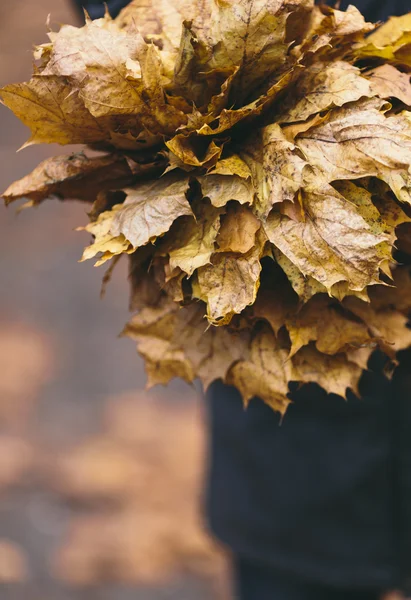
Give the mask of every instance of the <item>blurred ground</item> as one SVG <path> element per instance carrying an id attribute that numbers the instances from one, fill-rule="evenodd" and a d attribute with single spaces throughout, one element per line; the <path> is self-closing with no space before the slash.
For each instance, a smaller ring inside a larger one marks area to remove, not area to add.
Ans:
<path id="1" fill-rule="evenodd" d="M 85 206 L 50 202 L 35 211 L 25 211 L 17 217 L 13 208 L 0 207 L 0 483 L 0 583 L 0 597 L 4 600 L 208 600 L 224 598 L 225 577 L 223 560 L 202 531 L 197 510 L 200 496 L 203 437 L 201 409 L 193 391 L 179 382 L 146 397 L 140 391 L 146 382 L 142 363 L 136 356 L 132 342 L 116 337 L 128 317 L 125 266 L 118 268 L 104 301 L 98 301 L 102 271 L 77 261 L 88 238 L 72 229 L 86 222 Z M 24 80 L 31 74 L 31 44 L 44 41 L 46 16 L 51 13 L 52 23 L 77 22 L 67 0 L 16 0 L 0 5 L 0 84 Z M 14 153 L 28 137 L 27 131 L 5 108 L 0 106 L 0 189 L 24 175 L 46 157 L 63 149 L 36 147 Z"/>

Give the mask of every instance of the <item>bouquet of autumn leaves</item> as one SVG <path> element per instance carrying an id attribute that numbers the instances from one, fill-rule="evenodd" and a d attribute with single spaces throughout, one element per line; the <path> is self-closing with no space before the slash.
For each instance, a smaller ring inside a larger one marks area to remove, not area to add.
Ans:
<path id="1" fill-rule="evenodd" d="M 238 388 L 246 402 L 256 395 L 282 413 L 287 409 L 289 382 L 316 382 L 329 392 L 345 395 L 348 388 L 355 390 L 373 349 L 379 347 L 395 361 L 396 352 L 411 345 L 411 332 L 407 327 L 411 298 L 411 280 L 408 267 L 396 263 L 392 252 L 410 248 L 411 182 L 411 44 L 411 15 L 392 19 L 376 29 L 352 5 L 344 12 L 303 0 L 134 0 L 115 21 L 108 16 L 80 27 L 65 26 L 49 35 L 49 42 L 35 48 L 35 71 L 30 82 L 7 86 L 0 91 L 3 102 L 31 129 L 30 143 L 86 144 L 88 152 L 51 158 L 3 193 L 7 203 L 25 197 L 31 207 L 52 196 L 90 203 L 88 231 L 94 242 L 84 250 L 84 260 L 98 256 L 97 265 L 111 261 L 106 281 L 120 256 L 129 255 L 132 293 L 131 308 L 137 312 L 124 331 L 135 340 L 145 361 L 150 386 L 179 376 L 190 382 L 199 377 L 206 386 L 219 377 Z"/>

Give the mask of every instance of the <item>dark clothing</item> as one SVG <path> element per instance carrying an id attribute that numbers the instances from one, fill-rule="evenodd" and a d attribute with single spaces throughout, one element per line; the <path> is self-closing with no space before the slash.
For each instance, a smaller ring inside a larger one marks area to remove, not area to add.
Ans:
<path id="1" fill-rule="evenodd" d="M 406 359 L 390 383 L 382 373 L 383 358 L 375 354 L 370 370 L 364 373 L 360 384 L 361 400 L 349 393 L 347 401 L 335 395 L 328 395 L 316 385 L 306 385 L 293 394 L 293 402 L 283 420 L 260 400 L 254 399 L 245 411 L 237 389 L 215 382 L 207 393 L 210 409 L 211 455 L 207 508 L 211 530 L 238 556 L 308 582 L 350 589 L 395 588 L 411 573 L 411 374 L 407 374 Z"/>
<path id="2" fill-rule="evenodd" d="M 349 4 L 353 4 L 363 13 L 367 20 L 375 22 L 385 20 L 391 15 L 402 15 L 411 9 L 411 4 L 410 0 L 390 0 L 389 3 L 383 0 L 358 0 L 351 2 L 347 0 L 341 1 L 341 7 L 344 11 Z M 104 8 L 102 0 L 74 0 L 76 4 L 79 8 L 84 7 L 93 19 L 102 17 L 104 14 Z M 121 9 L 129 3 L 129 0 L 107 0 L 107 4 L 109 9 L 110 14 L 113 18 L 117 16 Z M 335 2 L 327 2 L 332 6 Z"/>
<path id="3" fill-rule="evenodd" d="M 95 19 L 103 17 L 105 12 L 105 8 L 103 0 L 73 0 L 78 9 L 81 10 L 86 9 L 91 18 Z M 107 7 L 112 18 L 115 18 L 122 9 L 129 4 L 129 0 L 106 0 Z"/>
<path id="4" fill-rule="evenodd" d="M 411 0 L 358 0 L 352 1 L 346 0 L 342 0 L 340 9 L 345 10 L 349 4 L 353 4 L 360 10 L 367 20 L 372 22 L 385 21 L 390 16 L 400 16 L 411 10 Z M 333 6 L 334 2 L 327 2 L 329 4 Z"/>
<path id="5" fill-rule="evenodd" d="M 358 590 L 348 591 L 320 585 L 301 583 L 291 578 L 282 576 L 269 568 L 240 559 L 234 564 L 236 585 L 235 600 L 380 600 L 381 595 L 379 590 L 371 591 Z"/>

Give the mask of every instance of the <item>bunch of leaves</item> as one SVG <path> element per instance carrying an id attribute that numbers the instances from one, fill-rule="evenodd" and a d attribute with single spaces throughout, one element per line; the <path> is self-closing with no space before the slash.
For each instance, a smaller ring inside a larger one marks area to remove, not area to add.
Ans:
<path id="1" fill-rule="evenodd" d="M 114 20 L 107 16 L 78 28 L 67 26 L 49 34 L 50 42 L 35 48 L 36 65 L 31 81 L 2 88 L 2 100 L 32 130 L 28 143 L 86 144 L 89 152 L 49 159 L 3 193 L 7 203 L 23 197 L 31 207 L 51 196 L 91 203 L 90 222 L 84 229 L 93 236 L 93 243 L 84 250 L 84 260 L 98 256 L 97 266 L 111 260 L 105 283 L 120 256 L 130 255 L 131 307 L 137 312 L 123 332 L 135 339 L 146 364 L 150 386 L 178 376 L 190 382 L 199 376 L 206 387 L 218 377 L 238 387 L 245 402 L 257 395 L 281 413 L 288 407 L 289 381 L 318 383 L 329 392 L 343 395 L 356 387 L 372 351 L 378 346 L 394 360 L 397 351 L 411 344 L 407 323 L 411 300 L 409 269 L 394 262 L 395 248 L 407 249 L 411 204 L 411 29 L 411 15 L 391 19 L 376 30 L 352 5 L 345 12 L 304 0 L 135 0 Z"/>

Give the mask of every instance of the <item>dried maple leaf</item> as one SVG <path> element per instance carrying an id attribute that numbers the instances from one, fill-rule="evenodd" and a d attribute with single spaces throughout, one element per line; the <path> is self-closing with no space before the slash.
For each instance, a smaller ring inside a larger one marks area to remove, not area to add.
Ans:
<path id="1" fill-rule="evenodd" d="M 295 264 L 304 275 L 312 277 L 330 290 L 335 283 L 347 281 L 351 290 L 362 290 L 368 285 L 378 282 L 378 272 L 381 260 L 376 247 L 385 240 L 385 236 L 374 234 L 358 210 L 330 186 L 325 184 L 320 187 L 306 187 L 303 196 L 303 203 L 306 220 L 298 223 L 287 217 L 274 212 L 269 215 L 265 228 L 269 240 Z"/>
<path id="2" fill-rule="evenodd" d="M 250 209 L 237 203 L 233 203 L 228 206 L 227 211 L 222 220 L 221 228 L 217 238 L 218 252 L 231 252 L 244 254 L 251 250 L 254 246 L 256 241 L 256 235 L 261 225 L 259 221 Z"/>
<path id="3" fill-rule="evenodd" d="M 366 325 L 348 313 L 343 311 L 336 302 L 331 300 L 324 295 L 318 294 L 304 305 L 300 312 L 293 317 L 286 320 L 286 325 L 292 344 L 290 353 L 291 357 L 298 352 L 303 346 L 307 346 L 312 341 L 316 342 L 316 347 L 319 352 L 329 355 L 334 355 L 353 347 L 362 346 L 373 342 L 373 337 L 369 332 Z"/>
<path id="4" fill-rule="evenodd" d="M 411 176 L 409 172 L 409 166 L 411 162 L 411 119 L 408 112 L 386 117 L 383 113 L 387 108 L 381 100 L 371 99 L 332 111 L 325 122 L 298 136 L 296 143 L 303 153 L 308 163 L 318 168 L 327 181 L 346 179 L 350 180 L 368 176 L 376 176 L 388 184 L 399 200 L 411 204 Z"/>
<path id="5" fill-rule="evenodd" d="M 384 99 L 395 98 L 401 102 L 406 106 L 411 106 L 411 91 L 410 74 L 403 73 L 393 66 L 388 64 L 385 64 L 365 73 L 370 80 L 371 90 L 372 95 L 374 95 Z"/>
<path id="6" fill-rule="evenodd" d="M 312 346 L 307 346 L 299 351 L 293 359 L 293 366 L 296 379 L 302 382 L 309 383 L 317 383 L 329 393 L 335 394 L 346 397 L 347 389 L 351 389 L 358 394 L 358 385 L 362 372 L 361 367 L 354 363 L 349 361 L 346 355 L 342 354 L 338 354 L 333 356 L 324 355 Z"/>
<path id="7" fill-rule="evenodd" d="M 234 385 L 239 389 L 246 404 L 254 397 L 260 397 L 275 410 L 284 414 L 290 402 L 287 397 L 289 380 L 294 379 L 292 362 L 288 359 L 288 352 L 280 346 L 273 332 L 267 329 L 263 329 L 253 338 L 250 349 L 250 356 L 248 360 L 241 361 L 234 365 L 228 376 L 228 382 Z"/>
<path id="8" fill-rule="evenodd" d="M 214 254 L 211 264 L 198 270 L 196 278 L 193 283 L 193 297 L 203 300 L 207 305 L 207 317 L 212 324 L 219 325 L 224 325 L 230 322 L 234 314 L 239 314 L 248 306 L 254 303 L 258 291 L 261 268 L 260 260 L 263 254 L 266 237 L 260 233 L 255 245 L 248 253 L 239 255 L 232 252 Z"/>
<path id="9" fill-rule="evenodd" d="M 289 96 L 287 111 L 280 116 L 279 122 L 286 123 L 297 121 L 303 121 L 322 111 L 356 101 L 365 96 L 371 96 L 370 82 L 362 76 L 359 69 L 343 61 L 336 61 L 328 64 L 320 62 L 314 64 L 305 70 L 296 85 L 296 93 Z"/>
<path id="10" fill-rule="evenodd" d="M 171 271 L 178 267 L 185 273 L 190 276 L 199 268 L 209 263 L 215 248 L 216 239 L 220 229 L 220 222 L 221 210 L 215 208 L 206 201 L 199 203 L 195 216 L 182 219 L 177 223 L 172 232 L 172 241 L 168 249 Z"/>
<path id="11" fill-rule="evenodd" d="M 411 15 L 407 14 L 400 17 L 391 17 L 386 23 L 381 26 L 356 48 L 356 56 L 362 59 L 371 57 L 375 58 L 379 58 L 389 62 L 411 66 L 411 53 L 410 49 L 411 37 Z"/>
<path id="12" fill-rule="evenodd" d="M 97 121 L 87 109 L 79 96 L 78 92 L 73 92 L 63 79 L 55 76 L 41 76 L 36 74 L 29 82 L 5 86 L 0 92 L 0 96 L 6 106 L 10 108 L 22 122 L 31 129 L 31 136 L 26 145 L 41 143 L 76 144 L 84 143 L 88 144 L 107 141 L 111 138 L 108 129 Z"/>
<path id="13" fill-rule="evenodd" d="M 344 395 L 349 387 L 356 391 L 360 375 L 377 345 L 390 356 L 411 344 L 408 316 L 411 309 L 408 272 L 396 264 L 396 259 L 411 252 L 411 113 L 406 109 L 411 106 L 411 16 L 394 18 L 375 30 L 352 5 L 345 12 L 307 0 L 157 0 L 133 0 L 114 22 L 109 15 L 80 28 L 64 26 L 35 51 L 36 68 L 30 82 L 4 87 L 2 99 L 33 132 L 29 142 L 83 143 L 105 155 L 62 157 L 46 160 L 32 174 L 10 186 L 4 195 L 7 202 L 26 197 L 32 206 L 53 195 L 63 199 L 78 199 L 93 203 L 85 229 L 95 240 L 84 251 L 83 259 L 99 256 L 97 265 L 130 254 L 131 308 L 138 311 L 125 329 L 146 361 L 149 386 L 180 376 L 190 382 L 199 376 L 206 387 L 217 377 L 238 387 L 246 403 L 256 394 L 281 413 L 288 407 L 289 381 L 319 383 L 327 392 Z M 103 282 L 109 281 L 113 262 Z"/>
<path id="14" fill-rule="evenodd" d="M 278 124 L 274 124 L 264 128 L 247 143 L 241 153 L 242 159 L 247 163 L 252 174 L 253 185 L 256 191 L 255 213 L 261 218 L 266 218 L 274 204 L 293 200 L 297 192 L 303 185 L 303 175 L 309 165 L 296 151 L 296 147 L 286 139 Z"/>
<path id="15" fill-rule="evenodd" d="M 61 199 L 73 199 L 93 202 L 98 194 L 107 190 L 120 189 L 132 183 L 137 177 L 155 170 L 155 165 L 140 165 L 120 155 L 113 155 L 90 157 L 82 153 L 50 158 L 41 163 L 31 174 L 14 183 L 4 192 L 3 196 L 7 204 L 24 197 L 31 200 L 36 204 L 54 195 Z"/>

